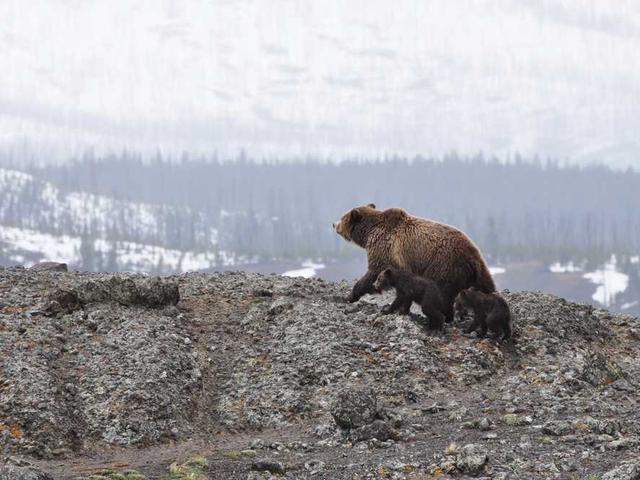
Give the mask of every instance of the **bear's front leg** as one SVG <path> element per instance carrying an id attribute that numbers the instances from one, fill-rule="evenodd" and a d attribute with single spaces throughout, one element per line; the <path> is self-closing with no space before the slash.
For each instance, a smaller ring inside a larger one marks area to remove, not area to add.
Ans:
<path id="1" fill-rule="evenodd" d="M 377 277 L 379 272 L 368 271 L 361 279 L 357 281 L 347 299 L 348 303 L 352 303 L 357 301 L 365 294 L 374 292 L 373 285 Z"/>

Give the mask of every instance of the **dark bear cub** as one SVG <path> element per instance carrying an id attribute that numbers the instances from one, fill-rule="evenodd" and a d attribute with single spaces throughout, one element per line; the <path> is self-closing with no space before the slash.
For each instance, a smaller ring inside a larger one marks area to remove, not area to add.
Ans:
<path id="1" fill-rule="evenodd" d="M 503 297 L 496 293 L 485 293 L 473 287 L 461 291 L 457 296 L 454 308 L 455 312 L 461 315 L 469 308 L 474 312 L 474 318 L 471 324 L 465 329 L 465 333 L 470 333 L 474 331 L 479 327 L 478 336 L 483 338 L 486 334 L 488 329 L 494 332 L 496 339 L 501 333 L 503 341 L 511 337 L 512 330 L 510 309 Z"/>
<path id="2" fill-rule="evenodd" d="M 382 312 L 387 315 L 398 311 L 402 314 L 409 314 L 411 305 L 414 301 L 420 305 L 425 316 L 429 319 L 431 328 L 442 329 L 445 320 L 444 303 L 440 290 L 435 282 L 403 270 L 392 268 L 387 268 L 378 275 L 374 283 L 374 289 L 379 292 L 394 287 L 396 291 L 396 298 L 391 304 L 383 308 Z"/>

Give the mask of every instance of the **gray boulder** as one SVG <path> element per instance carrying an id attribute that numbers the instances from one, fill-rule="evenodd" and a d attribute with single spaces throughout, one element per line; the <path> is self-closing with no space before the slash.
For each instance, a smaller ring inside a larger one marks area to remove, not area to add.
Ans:
<path id="1" fill-rule="evenodd" d="M 125 306 L 141 306 L 154 308 L 177 304 L 180 298 L 177 281 L 165 279 L 159 277 L 133 278 L 118 275 L 114 275 L 107 279 L 91 280 L 78 287 L 77 294 L 82 304 L 103 303 L 113 302 Z"/>
<path id="2" fill-rule="evenodd" d="M 37 271 L 47 271 L 66 272 L 68 271 L 68 267 L 66 263 L 63 263 L 46 261 L 37 263 L 30 267 L 30 270 Z"/>
<path id="3" fill-rule="evenodd" d="M 602 476 L 602 480 L 640 480 L 640 461 L 636 460 L 623 463 L 618 467 L 609 471 Z"/>
<path id="4" fill-rule="evenodd" d="M 17 458 L 9 457 L 4 459 L 0 465 L 0 480 L 53 480 L 53 477 L 37 468 L 28 462 Z"/>
<path id="5" fill-rule="evenodd" d="M 375 420 L 371 423 L 361 427 L 356 431 L 356 441 L 364 441 L 374 439 L 385 441 L 398 438 L 398 434 L 387 422 L 380 420 Z"/>
<path id="6" fill-rule="evenodd" d="M 345 429 L 360 428 L 373 422 L 377 417 L 378 413 L 376 396 L 374 392 L 370 390 L 363 390 L 345 389 L 338 394 L 331 406 L 331 413 L 337 425 Z"/>
<path id="7" fill-rule="evenodd" d="M 488 462 L 489 458 L 486 449 L 476 444 L 467 444 L 459 450 L 456 460 L 456 465 L 458 469 L 467 474 L 474 475 L 481 473 L 484 467 Z"/>

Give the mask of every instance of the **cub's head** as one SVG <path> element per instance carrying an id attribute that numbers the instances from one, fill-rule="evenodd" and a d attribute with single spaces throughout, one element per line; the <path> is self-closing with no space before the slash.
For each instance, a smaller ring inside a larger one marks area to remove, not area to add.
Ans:
<path id="1" fill-rule="evenodd" d="M 374 283 L 373 288 L 379 293 L 383 292 L 383 291 L 393 287 L 394 285 L 394 274 L 393 269 L 388 268 L 380 272 Z"/>
<path id="2" fill-rule="evenodd" d="M 376 208 L 375 204 L 371 203 L 364 206 L 356 207 L 345 213 L 333 226 L 335 232 L 348 241 L 353 242 L 361 247 L 365 246 L 369 227 L 371 223 L 371 219 L 381 213 Z"/>
<path id="3" fill-rule="evenodd" d="M 454 304 L 454 312 L 462 314 L 465 310 L 473 308 L 476 302 L 480 300 L 480 296 L 484 294 L 480 291 L 474 287 L 470 287 L 459 292 L 455 299 Z"/>

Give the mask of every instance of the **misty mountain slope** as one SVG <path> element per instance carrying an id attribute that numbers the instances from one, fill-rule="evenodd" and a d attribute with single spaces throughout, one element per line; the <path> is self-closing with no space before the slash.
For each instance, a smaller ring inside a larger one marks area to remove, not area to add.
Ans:
<path id="1" fill-rule="evenodd" d="M 0 169 L 0 242 L 5 244 L 4 256 L 17 261 L 24 259 L 38 260 L 38 252 L 41 258 L 74 263 L 80 254 L 82 241 L 90 245 L 90 249 L 104 255 L 113 249 L 120 258 L 122 267 L 140 270 L 164 263 L 172 271 L 179 270 L 177 261 L 187 254 L 190 258 L 179 260 L 190 266 L 209 267 L 216 262 L 205 259 L 208 254 L 215 256 L 217 241 L 217 231 L 203 214 L 185 207 L 134 202 L 86 192 L 62 192 L 52 183 L 18 171 Z M 184 253 L 193 250 L 205 252 L 197 259 L 198 254 Z"/>
<path id="2" fill-rule="evenodd" d="M 33 230 L 0 225 L 0 262 L 7 264 L 17 264 L 27 266 L 40 262 L 49 261 L 67 263 L 73 268 L 84 270 L 124 271 L 154 273 L 169 273 L 210 269 L 233 266 L 246 262 L 247 260 L 217 249 L 201 252 L 173 249 L 160 246 L 132 242 L 62 235 L 54 235 Z"/>
<path id="3" fill-rule="evenodd" d="M 1 3 L 0 16 L 11 20 L 0 24 L 0 72 L 0 128 L 3 133 L 0 149 L 24 161 L 34 154 L 43 159 L 64 159 L 93 146 L 99 154 L 129 148 L 148 153 L 210 152 L 213 148 L 226 155 L 237 153 L 243 147 L 253 154 L 281 156 L 312 154 L 325 157 L 398 153 L 403 155 L 490 152 L 503 156 L 514 154 L 552 156 L 580 163 L 603 162 L 620 167 L 639 165 L 638 114 L 640 67 L 637 50 L 640 34 L 640 12 L 636 1 L 613 2 L 492 0 L 488 2 L 399 0 L 390 13 L 388 2 L 328 0 L 316 5 L 280 0 L 267 4 L 257 1 L 199 2 L 168 2 L 161 7 L 148 0 L 114 1 L 104 5 L 44 2 L 37 7 L 23 8 L 19 0 Z M 59 28 L 48 28 L 53 18 Z"/>
<path id="4" fill-rule="evenodd" d="M 171 218 L 187 216 L 197 222 L 198 218 L 187 209 L 167 206 L 128 202 L 124 200 L 85 192 L 62 192 L 53 184 L 25 173 L 6 169 L 0 169 L 0 222 L 23 228 L 58 234 L 81 235 L 89 233 L 99 237 L 109 237 L 114 240 L 137 240 L 151 242 L 163 239 L 169 233 Z M 209 230 L 207 239 L 215 244 L 216 230 Z"/>

